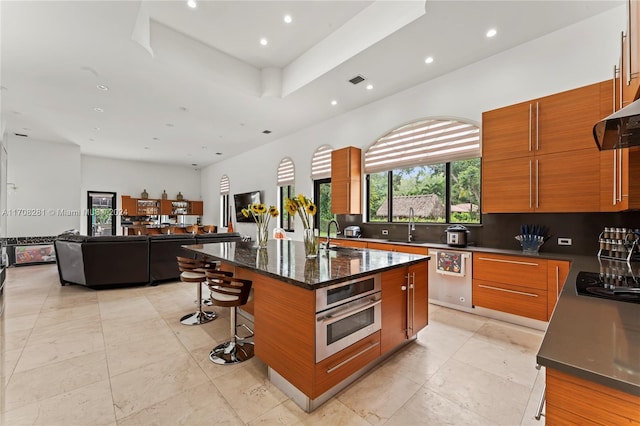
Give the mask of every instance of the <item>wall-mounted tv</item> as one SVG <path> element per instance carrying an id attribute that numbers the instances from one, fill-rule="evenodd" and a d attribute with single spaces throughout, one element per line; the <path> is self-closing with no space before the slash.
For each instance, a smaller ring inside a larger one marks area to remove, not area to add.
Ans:
<path id="1" fill-rule="evenodd" d="M 246 209 L 250 204 L 257 203 L 261 203 L 261 195 L 260 191 L 253 191 L 251 192 L 234 194 L 234 200 L 235 210 L 236 222 L 254 222 L 253 218 L 250 214 L 249 217 L 245 217 L 242 213 L 242 209 Z"/>

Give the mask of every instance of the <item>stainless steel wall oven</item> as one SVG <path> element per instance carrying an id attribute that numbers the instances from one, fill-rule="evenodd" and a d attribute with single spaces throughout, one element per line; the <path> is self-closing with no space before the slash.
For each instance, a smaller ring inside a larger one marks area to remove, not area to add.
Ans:
<path id="1" fill-rule="evenodd" d="M 334 354 L 360 340 L 381 329 L 381 274 L 375 274 L 316 290 L 316 363 Z"/>

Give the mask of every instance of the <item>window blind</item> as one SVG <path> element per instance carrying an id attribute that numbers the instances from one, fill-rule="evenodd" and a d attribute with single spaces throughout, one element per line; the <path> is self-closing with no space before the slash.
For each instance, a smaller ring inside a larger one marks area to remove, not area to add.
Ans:
<path id="1" fill-rule="evenodd" d="M 223 195 L 229 194 L 230 189 L 230 185 L 228 176 L 227 175 L 223 175 L 220 181 L 220 194 Z"/>
<path id="2" fill-rule="evenodd" d="M 376 173 L 401 168 L 425 165 L 481 157 L 480 130 L 477 125 L 455 120 L 443 120 L 429 119 L 409 124 L 396 129 L 379 139 L 365 152 L 364 167 L 365 173 Z"/>
<path id="3" fill-rule="evenodd" d="M 323 179 L 331 177 L 331 153 L 334 149 L 328 145 L 321 145 L 315 152 L 312 158 L 311 171 L 311 176 L 313 180 Z"/>
<path id="4" fill-rule="evenodd" d="M 278 168 L 277 175 L 277 186 L 284 186 L 293 184 L 295 175 L 294 164 L 292 160 L 288 157 L 284 157 L 281 161 Z"/>

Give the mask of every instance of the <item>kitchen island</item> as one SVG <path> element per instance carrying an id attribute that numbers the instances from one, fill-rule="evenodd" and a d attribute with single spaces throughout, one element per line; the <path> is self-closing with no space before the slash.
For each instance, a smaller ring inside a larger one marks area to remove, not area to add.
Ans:
<path id="1" fill-rule="evenodd" d="M 604 299 L 576 293 L 576 277 L 580 271 L 598 272 L 603 268 L 595 256 L 575 256 L 565 285 L 550 321 L 543 341 L 537 355 L 537 362 L 546 367 L 546 416 L 548 424 L 578 423 L 583 424 L 640 424 L 640 304 Z"/>
<path id="2" fill-rule="evenodd" d="M 428 256 L 379 250 L 337 247 L 328 251 L 321 250 L 317 258 L 305 258 L 303 242 L 284 240 L 272 240 L 264 249 L 258 249 L 254 242 L 221 243 L 184 246 L 189 250 L 221 261 L 223 269 L 233 271 L 236 276 L 253 280 L 253 307 L 255 339 L 255 354 L 268 365 L 270 380 L 307 412 L 312 411 L 405 344 L 414 339 L 418 331 L 428 324 Z"/>

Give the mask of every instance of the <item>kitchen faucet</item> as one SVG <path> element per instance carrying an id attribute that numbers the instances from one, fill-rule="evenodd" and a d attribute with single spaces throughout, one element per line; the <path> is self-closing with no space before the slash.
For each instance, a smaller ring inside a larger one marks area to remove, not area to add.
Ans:
<path id="1" fill-rule="evenodd" d="M 330 232 L 331 224 L 334 223 L 336 228 L 336 236 L 341 233 L 340 232 L 340 228 L 338 222 L 334 219 L 333 219 L 328 223 L 327 230 L 327 238 L 325 246 L 325 251 L 327 252 L 329 251 L 330 239 Z"/>
<path id="2" fill-rule="evenodd" d="M 410 242 L 414 241 L 414 237 L 411 231 L 415 231 L 414 212 L 414 211 L 413 207 L 410 207 L 409 210 L 408 234 L 408 241 Z"/>

